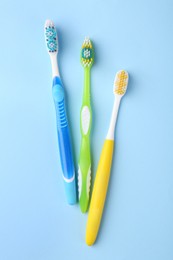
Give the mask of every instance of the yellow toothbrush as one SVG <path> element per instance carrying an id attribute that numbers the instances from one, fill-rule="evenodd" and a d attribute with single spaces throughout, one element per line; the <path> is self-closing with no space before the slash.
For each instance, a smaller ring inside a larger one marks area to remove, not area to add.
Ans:
<path id="1" fill-rule="evenodd" d="M 88 246 L 92 245 L 95 241 L 98 233 L 105 201 L 109 180 L 112 160 L 114 144 L 114 133 L 117 117 L 119 107 L 121 99 L 125 93 L 127 88 L 128 82 L 128 74 L 124 69 L 116 73 L 113 90 L 115 97 L 115 99 L 111 119 L 109 129 L 105 140 L 100 159 L 98 166 L 91 199 L 87 224 L 86 233 L 86 242 Z"/>

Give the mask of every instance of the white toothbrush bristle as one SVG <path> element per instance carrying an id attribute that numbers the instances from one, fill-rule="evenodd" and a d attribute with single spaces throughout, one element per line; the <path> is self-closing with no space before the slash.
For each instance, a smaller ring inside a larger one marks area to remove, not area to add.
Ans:
<path id="1" fill-rule="evenodd" d="M 50 54 L 55 53 L 57 54 L 58 50 L 58 39 L 56 29 L 54 24 L 53 21 L 49 20 L 46 20 L 44 28 L 45 28 L 45 34 L 46 46 L 48 50 L 48 51 Z"/>
<path id="2" fill-rule="evenodd" d="M 94 61 L 94 51 L 92 43 L 90 39 L 88 38 L 90 37 L 85 37 L 84 41 L 82 45 L 81 58 L 81 62 L 84 67 L 91 67 Z"/>

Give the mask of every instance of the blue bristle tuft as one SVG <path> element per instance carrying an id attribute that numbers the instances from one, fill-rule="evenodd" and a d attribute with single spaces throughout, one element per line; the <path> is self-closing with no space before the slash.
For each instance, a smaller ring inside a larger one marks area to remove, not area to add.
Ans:
<path id="1" fill-rule="evenodd" d="M 48 51 L 52 53 L 57 51 L 57 35 L 56 30 L 54 26 L 47 26 L 49 27 L 45 27 L 45 31 L 46 43 L 48 50 Z"/>

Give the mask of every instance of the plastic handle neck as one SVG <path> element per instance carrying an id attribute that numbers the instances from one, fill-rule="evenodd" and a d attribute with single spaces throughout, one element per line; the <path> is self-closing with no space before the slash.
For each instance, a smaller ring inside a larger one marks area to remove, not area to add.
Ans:
<path id="1" fill-rule="evenodd" d="M 55 53 L 56 54 L 51 54 L 50 58 L 51 57 L 52 72 L 53 79 L 55 77 L 60 77 L 59 72 L 58 64 L 57 59 L 57 54 Z"/>
<path id="2" fill-rule="evenodd" d="M 109 129 L 107 134 L 106 139 L 110 140 L 114 140 L 114 134 L 117 118 L 118 112 L 121 99 L 121 96 L 119 95 L 115 95 L 115 99 L 113 108 L 111 118 Z"/>
<path id="3" fill-rule="evenodd" d="M 84 86 L 83 101 L 83 105 L 87 104 L 87 105 L 89 104 L 90 96 L 90 68 L 88 67 L 87 66 L 84 70 Z"/>

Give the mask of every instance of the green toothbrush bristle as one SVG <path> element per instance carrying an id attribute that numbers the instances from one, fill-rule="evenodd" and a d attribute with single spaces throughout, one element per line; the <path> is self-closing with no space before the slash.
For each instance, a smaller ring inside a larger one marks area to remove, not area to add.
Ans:
<path id="1" fill-rule="evenodd" d="M 81 58 L 81 62 L 84 67 L 91 67 L 94 61 L 94 53 L 92 44 L 90 39 L 89 38 L 85 38 L 85 39 L 82 46 Z"/>
<path id="2" fill-rule="evenodd" d="M 48 20 L 47 19 L 45 26 L 45 36 L 46 44 L 48 51 L 48 52 L 53 53 L 58 51 L 58 44 L 57 33 L 54 25 L 52 21 Z"/>

